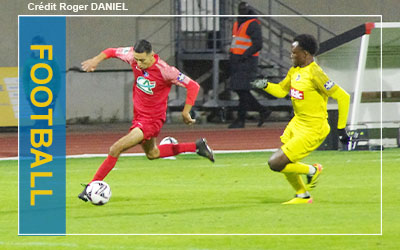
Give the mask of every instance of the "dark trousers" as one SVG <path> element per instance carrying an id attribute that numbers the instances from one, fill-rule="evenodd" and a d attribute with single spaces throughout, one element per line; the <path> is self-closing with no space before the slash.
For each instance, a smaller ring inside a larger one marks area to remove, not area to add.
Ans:
<path id="1" fill-rule="evenodd" d="M 258 111 L 259 112 L 263 112 L 265 109 L 250 92 L 250 90 L 235 90 L 235 91 L 239 96 L 238 119 L 237 117 L 238 120 L 245 121 L 247 111 L 252 110 Z"/>

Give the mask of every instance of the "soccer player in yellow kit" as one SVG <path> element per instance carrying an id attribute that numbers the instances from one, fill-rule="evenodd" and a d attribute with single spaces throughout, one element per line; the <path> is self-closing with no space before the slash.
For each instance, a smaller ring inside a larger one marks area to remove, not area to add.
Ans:
<path id="1" fill-rule="evenodd" d="M 322 171 L 322 164 L 316 164 L 310 165 L 299 162 L 313 151 L 318 148 L 330 132 L 330 127 L 327 120 L 327 106 L 328 96 L 337 100 L 339 113 L 337 128 L 339 132 L 339 140 L 343 143 L 348 143 L 349 138 L 345 130 L 349 108 L 350 98 L 349 94 L 329 78 L 314 60 L 314 56 L 318 50 L 318 44 L 316 40 L 313 36 L 307 34 L 303 34 L 295 37 L 292 44 L 291 53 L 291 57 L 293 65 L 288 72 L 286 77 L 278 84 L 268 82 L 266 79 L 259 79 L 251 83 L 254 87 L 263 89 L 267 92 L 279 98 L 283 98 L 290 92 L 291 99 L 294 111 L 294 116 L 287 126 L 281 138 L 283 145 L 279 150 L 272 155 L 268 161 L 270 168 L 274 171 L 283 173 L 288 181 L 295 190 L 296 194 L 294 198 L 282 204 L 297 204 L 312 203 L 312 199 L 309 191 L 314 188 L 319 177 Z M 301 175 L 307 175 L 307 184 L 304 183 Z"/>

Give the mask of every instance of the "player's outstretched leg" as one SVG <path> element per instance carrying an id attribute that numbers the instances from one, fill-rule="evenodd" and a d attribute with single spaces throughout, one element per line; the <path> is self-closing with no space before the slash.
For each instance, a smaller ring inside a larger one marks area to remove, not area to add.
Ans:
<path id="1" fill-rule="evenodd" d="M 87 192 L 86 192 L 88 184 L 80 184 L 85 187 L 84 188 L 82 192 L 78 195 L 78 198 L 86 202 L 88 201 L 88 199 Z"/>
<path id="2" fill-rule="evenodd" d="M 306 190 L 311 190 L 315 188 L 318 181 L 319 177 L 322 172 L 323 168 L 321 164 L 315 163 L 317 164 L 313 164 L 313 168 L 314 166 L 316 170 L 314 174 L 312 175 L 307 175 L 307 179 Z"/>
<path id="3" fill-rule="evenodd" d="M 201 138 L 197 140 L 196 141 L 196 153 L 199 155 L 209 159 L 210 161 L 214 162 L 214 155 L 213 150 L 209 147 L 205 138 Z"/>

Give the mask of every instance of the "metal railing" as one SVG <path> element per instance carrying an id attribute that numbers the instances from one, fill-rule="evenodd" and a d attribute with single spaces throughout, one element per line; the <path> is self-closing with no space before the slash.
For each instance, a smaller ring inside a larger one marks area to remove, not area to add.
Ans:
<path id="1" fill-rule="evenodd" d="M 209 60 L 213 65 L 212 71 L 213 83 L 212 106 L 217 106 L 218 100 L 218 95 L 217 90 L 220 83 L 218 78 L 219 70 L 219 62 L 228 58 L 233 23 L 237 19 L 234 17 L 219 16 L 208 17 L 205 15 L 232 15 L 237 14 L 237 8 L 241 0 L 174 0 L 174 14 L 183 16 L 175 18 L 175 57 L 178 67 L 182 68 L 185 60 Z M 266 8 L 264 8 L 268 13 L 263 12 L 253 8 L 260 21 L 263 35 L 263 47 L 259 59 L 264 71 L 269 71 L 265 74 L 278 80 L 283 77 L 291 66 L 290 51 L 290 45 L 297 32 L 279 20 L 279 18 L 273 15 L 277 8 L 285 12 L 289 12 L 305 21 L 311 27 L 316 27 L 316 38 L 321 41 L 322 35 L 332 37 L 337 34 L 307 16 L 300 16 L 302 14 L 279 0 L 268 0 Z M 205 79 L 206 77 L 200 76 L 199 79 Z M 209 71 L 203 73 L 209 75 Z"/>
<path id="2" fill-rule="evenodd" d="M 322 37 L 322 32 L 325 32 L 332 37 L 338 35 L 336 34 L 324 26 L 317 22 L 306 16 L 301 16 L 303 14 L 284 3 L 279 0 L 267 0 L 269 1 L 268 14 L 271 15 L 275 13 L 272 13 L 272 7 L 273 3 L 275 3 L 279 5 L 285 9 L 291 12 L 295 15 L 299 15 L 303 19 L 307 21 L 310 24 L 316 27 L 317 29 L 317 35 L 316 37 L 319 42 L 323 42 L 321 41 Z"/>
<path id="3" fill-rule="evenodd" d="M 168 60 L 175 55 L 174 54 L 175 37 L 173 34 L 174 18 L 170 17 L 157 17 L 153 17 L 137 18 L 138 25 L 135 26 L 135 37 L 147 40 L 152 41 L 152 46 L 156 48 L 156 53 L 159 54 L 166 52 L 165 55 L 164 60 Z M 171 9 L 173 8 L 173 0 L 158 0 L 150 5 L 149 7 L 142 11 L 139 15 L 147 15 L 153 11 L 158 12 L 156 11 L 163 6 L 160 5 L 168 3 Z M 161 40 L 156 37 L 169 33 L 171 34 L 169 39 L 163 39 Z M 139 27 L 146 27 L 145 32 L 141 31 Z M 145 24 L 149 23 L 149 20 L 153 20 L 151 22 L 153 25 L 150 26 Z M 153 24 L 158 21 L 160 24 L 158 27 Z M 170 48 L 171 52 L 166 51 Z M 150 33 L 148 29 L 152 29 Z M 167 28 L 169 31 L 165 32 Z"/>
<path id="4" fill-rule="evenodd" d="M 175 26 L 176 46 L 176 51 L 178 54 L 183 53 L 212 53 L 216 51 L 218 53 L 223 53 L 223 47 L 230 43 L 231 34 L 228 28 L 231 22 L 229 18 L 219 17 L 208 17 L 205 15 L 220 15 L 227 14 L 232 1 L 198 0 L 188 0 L 184 1 L 180 0 L 175 0 L 175 14 L 182 16 L 176 18 Z M 186 15 L 197 15 L 195 16 L 184 16 Z"/>

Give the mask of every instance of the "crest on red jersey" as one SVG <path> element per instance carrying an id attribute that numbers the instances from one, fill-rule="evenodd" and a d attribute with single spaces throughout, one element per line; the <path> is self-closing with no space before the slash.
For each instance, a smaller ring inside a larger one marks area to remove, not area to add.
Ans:
<path id="1" fill-rule="evenodd" d="M 153 95 L 153 93 L 152 89 L 155 88 L 156 84 L 156 82 L 155 81 L 151 81 L 141 76 L 139 77 L 138 77 L 136 82 L 137 82 L 136 86 L 141 90 L 146 93 L 152 95 Z"/>

